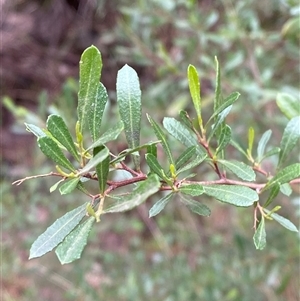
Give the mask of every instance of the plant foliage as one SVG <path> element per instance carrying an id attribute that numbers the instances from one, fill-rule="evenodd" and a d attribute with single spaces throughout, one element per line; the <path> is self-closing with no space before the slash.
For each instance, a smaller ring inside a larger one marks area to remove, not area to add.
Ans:
<path id="1" fill-rule="evenodd" d="M 216 85 L 213 111 L 205 123 L 202 115 L 201 88 L 199 76 L 195 66 L 189 65 L 187 70 L 188 84 L 196 115 L 192 119 L 184 110 L 179 113 L 180 120 L 168 117 L 163 118 L 162 126 L 149 115 L 146 116 L 158 141 L 141 144 L 140 139 L 142 108 L 141 93 L 138 75 L 134 69 L 126 64 L 118 73 L 116 90 L 120 121 L 111 124 L 111 129 L 102 134 L 101 127 L 102 117 L 108 97 L 105 87 L 100 81 L 102 62 L 100 51 L 92 45 L 83 52 L 80 62 L 80 74 L 78 98 L 78 120 L 73 137 L 62 117 L 57 115 L 49 115 L 45 130 L 31 124 L 26 124 L 27 130 L 37 136 L 38 145 L 43 153 L 56 164 L 56 170 L 48 174 L 59 178 L 58 182 L 50 188 L 51 192 L 59 188 L 61 195 L 72 193 L 76 189 L 85 194 L 90 201 L 67 213 L 51 225 L 33 244 L 30 251 L 30 258 L 39 257 L 57 247 L 56 254 L 62 264 L 69 263 L 80 257 L 95 222 L 100 222 L 102 214 L 127 211 L 142 204 L 153 195 L 164 191 L 165 193 L 152 207 L 149 212 L 149 217 L 153 217 L 162 212 L 167 205 L 177 199 L 192 212 L 204 216 L 211 216 L 211 209 L 203 202 L 205 195 L 221 202 L 239 207 L 253 207 L 253 212 L 255 232 L 253 238 L 256 249 L 263 249 L 266 244 L 266 232 L 265 225 L 267 220 L 274 220 L 291 231 L 298 231 L 292 222 L 278 214 L 279 206 L 272 208 L 272 202 L 280 192 L 286 193 L 289 183 L 300 183 L 300 162 L 285 166 L 286 159 L 299 140 L 300 134 L 300 117 L 293 98 L 279 94 L 277 101 L 279 105 L 290 119 L 285 129 L 279 146 L 270 150 L 266 147 L 272 133 L 270 130 L 263 134 L 257 145 L 257 158 L 253 155 L 255 132 L 252 126 L 248 132 L 248 149 L 244 149 L 233 140 L 231 127 L 227 123 L 227 117 L 241 94 L 234 92 L 223 99 L 221 85 L 220 67 L 216 58 Z M 129 147 L 115 155 L 109 148 L 109 142 L 118 138 L 123 130 Z M 278 155 L 278 162 L 276 170 L 265 170 L 262 163 L 266 157 Z M 241 162 L 230 158 L 229 146 L 232 145 L 246 157 L 247 162 Z M 204 174 L 198 181 L 198 172 L 206 164 L 216 174 L 214 179 L 206 179 Z M 185 148 L 179 155 L 170 142 L 168 133 L 183 144 Z M 98 194 L 90 194 L 85 187 L 87 181 L 98 181 Z M 157 156 L 157 144 L 161 144 L 166 161 Z M 113 175 L 120 170 L 127 173 L 126 179 L 120 180 Z M 28 179 L 46 175 L 39 175 L 22 179 L 14 183 L 19 184 Z M 260 180 L 255 182 L 258 175 Z"/>

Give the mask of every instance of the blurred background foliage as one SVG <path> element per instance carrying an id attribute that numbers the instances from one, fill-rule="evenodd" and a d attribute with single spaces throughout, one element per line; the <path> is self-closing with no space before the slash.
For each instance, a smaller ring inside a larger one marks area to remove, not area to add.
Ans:
<path id="1" fill-rule="evenodd" d="M 82 259 L 70 265 L 61 266 L 52 253 L 33 261 L 27 261 L 30 246 L 39 234 L 58 217 L 82 203 L 82 194 L 61 197 L 57 191 L 50 195 L 49 190 L 55 179 L 30 180 L 19 187 L 12 187 L 10 182 L 25 176 L 49 172 L 52 168 L 35 146 L 35 138 L 25 132 L 24 121 L 42 126 L 50 113 L 58 112 L 65 117 L 73 130 L 76 119 L 78 64 L 82 51 L 92 43 L 101 50 L 104 65 L 101 80 L 108 89 L 110 100 L 105 126 L 110 127 L 109 118 L 116 116 L 115 97 L 116 72 L 126 63 L 135 68 L 139 74 L 143 95 L 143 118 L 147 112 L 159 122 L 165 116 L 177 116 L 180 108 L 192 112 L 186 74 L 187 64 L 194 64 L 200 73 L 204 118 L 208 118 L 212 108 L 215 75 L 214 56 L 218 57 L 222 73 L 222 87 L 224 96 L 238 90 L 242 95 L 227 119 L 240 145 L 246 146 L 247 129 L 251 124 L 255 129 L 258 138 L 269 128 L 273 129 L 272 146 L 278 145 L 287 120 L 275 104 L 277 92 L 284 92 L 299 98 L 299 21 L 300 9 L 298 0 L 167 0 L 161 1 L 93 0 L 89 1 L 73 0 L 2 0 L 1 35 L 2 39 L 0 72 L 1 98 L 1 163 L 2 300 L 93 300 L 97 299 L 116 300 L 258 300 L 293 301 L 299 299 L 299 237 L 271 221 L 267 226 L 268 247 L 263 251 L 255 251 L 252 240 L 252 210 L 231 208 L 211 200 L 205 200 L 213 210 L 210 219 L 194 216 L 176 202 L 155 219 L 148 219 L 148 210 L 154 200 L 129 213 L 104 216 L 100 224 L 95 227 Z M 282 213 L 296 223 L 299 218 L 299 187 L 293 187 L 294 192 L 290 198 L 278 197 L 275 204 L 283 206 Z M 144 117 L 142 138 L 146 141 L 155 138 Z M 127 146 L 121 142 L 111 147 L 117 152 Z M 275 158 L 266 161 L 265 169 L 272 170 Z M 297 150 L 291 156 L 291 162 L 300 161 Z M 231 157 L 239 155 L 231 148 Z M 206 177 L 210 177 L 209 171 L 205 169 Z"/>

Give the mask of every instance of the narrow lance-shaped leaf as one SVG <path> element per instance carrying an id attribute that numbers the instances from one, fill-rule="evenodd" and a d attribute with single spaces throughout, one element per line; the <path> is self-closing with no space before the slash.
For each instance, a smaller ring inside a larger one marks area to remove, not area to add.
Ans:
<path id="1" fill-rule="evenodd" d="M 106 89 L 102 83 L 98 81 L 95 97 L 93 102 L 89 102 L 87 110 L 88 110 L 88 124 L 89 128 L 92 138 L 93 142 L 100 138 L 100 128 L 102 121 L 103 113 L 108 99 L 108 95 Z"/>
<path id="2" fill-rule="evenodd" d="M 102 193 L 105 191 L 106 185 L 107 180 L 109 171 L 109 165 L 110 159 L 109 154 L 106 158 L 97 165 L 95 167 L 98 179 L 98 181 L 101 194 Z M 93 155 L 95 156 L 105 148 L 104 146 L 101 146 L 94 148 Z"/>
<path id="3" fill-rule="evenodd" d="M 179 190 L 182 193 L 187 194 L 193 196 L 198 196 L 203 194 L 204 193 L 204 189 L 202 185 L 198 184 L 188 184 L 190 185 L 185 185 L 180 187 Z"/>
<path id="4" fill-rule="evenodd" d="M 229 106 L 220 113 L 216 119 L 216 122 L 213 124 L 211 132 L 210 132 L 208 140 L 210 140 L 214 135 L 218 133 L 217 137 L 220 138 L 223 128 L 225 128 L 225 126 L 224 121 L 227 116 L 229 113 L 232 107 L 233 106 Z M 219 130 L 220 128 L 220 132 L 219 134 Z"/>
<path id="5" fill-rule="evenodd" d="M 62 151 L 53 139 L 47 136 L 44 136 L 37 139 L 39 147 L 43 153 L 57 164 L 71 171 L 75 171 L 75 169 L 71 163 L 65 156 Z"/>
<path id="6" fill-rule="evenodd" d="M 286 167 L 277 173 L 266 185 L 263 189 L 263 191 L 269 189 L 274 186 L 274 185 L 287 183 L 294 179 L 298 177 L 300 177 L 300 163 L 296 163 Z"/>
<path id="7" fill-rule="evenodd" d="M 26 129 L 26 130 L 30 132 L 36 136 L 38 138 L 46 136 L 45 132 L 40 128 L 39 127 L 32 124 L 25 123 Z"/>
<path id="8" fill-rule="evenodd" d="M 61 264 L 65 264 L 73 262 L 75 260 L 80 258 L 83 250 L 87 243 L 87 239 L 89 235 L 93 225 L 96 219 L 92 216 L 80 225 L 73 230 L 64 240 L 57 248 L 55 252 Z"/>
<path id="9" fill-rule="evenodd" d="M 244 186 L 230 185 L 210 185 L 208 186 L 203 186 L 204 190 L 204 193 L 215 198 L 220 201 L 226 203 L 241 207 L 247 207 L 253 205 L 253 203 L 259 199 L 258 194 L 253 190 L 249 188 Z"/>
<path id="10" fill-rule="evenodd" d="M 177 170 L 177 174 L 181 173 L 187 170 L 190 170 L 195 167 L 199 165 L 205 160 L 206 156 L 198 156 L 186 165 Z"/>
<path id="11" fill-rule="evenodd" d="M 267 130 L 262 136 L 258 143 L 257 152 L 257 157 L 256 161 L 258 162 L 262 162 L 261 161 L 265 152 L 265 148 L 272 134 L 272 132 L 271 130 Z"/>
<path id="12" fill-rule="evenodd" d="M 229 161 L 225 160 L 220 159 L 222 160 L 218 160 L 218 163 L 222 164 L 225 168 L 229 170 L 233 173 L 238 177 L 246 181 L 254 181 L 256 177 L 256 175 L 252 168 L 252 167 L 249 166 L 242 162 L 237 161 L 233 160 Z"/>
<path id="13" fill-rule="evenodd" d="M 83 132 L 83 129 L 85 129 L 91 116 L 90 117 L 91 109 L 92 105 L 97 97 L 97 93 L 99 86 L 100 77 L 102 68 L 102 62 L 101 55 L 99 51 L 95 46 L 91 46 L 84 51 L 81 58 L 79 66 L 80 71 L 79 78 L 78 106 L 77 108 L 80 127 L 80 132 Z"/>
<path id="14" fill-rule="evenodd" d="M 103 134 L 102 133 L 101 137 L 90 146 L 85 150 L 88 151 L 91 149 L 95 148 L 104 144 L 110 141 L 116 140 L 124 128 L 123 122 L 119 121 L 116 125 L 113 126 L 107 131 Z"/>
<path id="15" fill-rule="evenodd" d="M 74 229 L 85 215 L 86 211 L 86 207 L 87 203 L 86 203 L 67 213 L 63 216 L 55 221 L 44 233 L 40 235 L 37 239 L 32 245 L 30 251 L 30 255 L 29 259 L 36 258 L 34 257 L 39 257 L 50 251 L 54 248 Z"/>
<path id="16" fill-rule="evenodd" d="M 157 146 L 154 144 L 150 145 L 148 145 L 147 148 L 147 153 L 151 154 L 155 157 L 157 158 Z"/>
<path id="17" fill-rule="evenodd" d="M 257 228 L 253 237 L 253 239 L 256 249 L 261 250 L 262 250 L 265 248 L 266 244 L 266 237 L 265 224 L 265 220 L 262 216 L 262 218 Z"/>
<path id="18" fill-rule="evenodd" d="M 108 155 L 109 157 L 109 151 L 107 147 L 104 147 L 103 149 L 96 154 L 95 155 L 80 171 L 79 174 L 80 175 L 84 174 L 88 172 L 93 168 L 99 164 L 107 158 Z"/>
<path id="19" fill-rule="evenodd" d="M 119 153 L 117 157 L 110 162 L 112 164 L 114 164 L 123 160 L 127 155 L 132 154 L 143 149 L 147 148 L 152 145 L 155 145 L 161 142 L 159 141 L 155 141 L 153 142 L 149 142 L 139 146 L 136 148 L 123 150 L 121 153 Z"/>
<path id="20" fill-rule="evenodd" d="M 276 102 L 281 111 L 285 114 L 288 119 L 290 119 L 292 118 L 300 115 L 300 108 L 299 99 L 296 98 L 291 95 L 284 93 L 278 93 L 276 100 Z"/>
<path id="21" fill-rule="evenodd" d="M 277 184 L 275 185 L 271 188 L 270 193 L 267 200 L 264 205 L 264 207 L 268 207 L 271 204 L 278 194 L 280 190 L 280 186 L 281 185 Z"/>
<path id="22" fill-rule="evenodd" d="M 202 216 L 210 216 L 211 214 L 211 210 L 205 205 L 192 199 L 186 195 L 180 194 L 180 201 L 188 207 L 189 209 L 190 210 L 195 213 Z"/>
<path id="23" fill-rule="evenodd" d="M 296 144 L 300 137 L 300 116 L 296 116 L 289 121 L 284 131 L 282 139 L 280 143 L 280 148 L 281 150 L 279 156 L 278 168 L 279 168 L 288 156 Z"/>
<path id="24" fill-rule="evenodd" d="M 220 108 L 222 99 L 221 98 L 221 75 L 220 66 L 217 57 L 215 56 L 216 74 L 216 85 L 215 89 L 214 106 L 214 116 L 211 116 L 211 119 L 218 115 L 221 112 L 217 113 L 216 113 L 219 109 Z"/>
<path id="25" fill-rule="evenodd" d="M 159 214 L 166 206 L 171 200 L 171 198 L 174 194 L 172 193 L 170 193 L 166 195 L 154 204 L 149 211 L 149 218 L 150 218 Z"/>
<path id="26" fill-rule="evenodd" d="M 249 157 L 252 158 L 252 152 L 254 140 L 255 135 L 255 131 L 253 127 L 250 127 L 248 130 L 248 147 L 247 152 Z"/>
<path id="27" fill-rule="evenodd" d="M 193 125 L 192 121 L 189 116 L 187 112 L 183 110 L 181 110 L 179 114 L 179 115 L 181 119 L 181 120 L 185 126 L 189 129 L 193 129 Z"/>
<path id="28" fill-rule="evenodd" d="M 188 80 L 190 92 L 193 102 L 195 110 L 197 115 L 198 121 L 200 128 L 202 128 L 201 106 L 201 94 L 199 77 L 196 69 L 193 65 L 189 65 L 187 70 Z"/>
<path id="29" fill-rule="evenodd" d="M 235 92 L 234 92 L 231 94 L 226 98 L 224 100 L 220 106 L 215 110 L 213 114 L 209 119 L 205 126 L 205 128 L 206 128 L 210 121 L 222 112 L 228 107 L 231 105 L 239 98 L 240 94 L 241 93 Z"/>
<path id="30" fill-rule="evenodd" d="M 125 211 L 130 210 L 135 207 L 138 206 L 148 199 L 149 197 L 158 191 L 161 185 L 159 180 L 157 176 L 153 174 L 152 174 L 144 181 L 138 184 L 136 188 L 134 189 L 132 193 L 121 198 L 121 200 L 116 203 L 111 205 L 104 209 L 103 213 L 121 212 Z"/>
<path id="31" fill-rule="evenodd" d="M 279 223 L 284 227 L 289 230 L 293 232 L 299 232 L 296 226 L 289 220 L 283 217 L 276 213 L 271 213 L 270 216 L 271 217 Z M 263 208 L 263 209 L 268 215 L 270 212 L 270 210 Z"/>
<path id="32" fill-rule="evenodd" d="M 196 153 L 196 146 L 192 146 L 188 148 L 177 158 L 177 160 L 175 162 L 176 169 L 178 169 L 180 168 L 193 157 Z"/>
<path id="33" fill-rule="evenodd" d="M 62 196 L 63 195 L 68 194 L 72 192 L 77 186 L 80 180 L 80 178 L 74 178 L 69 180 L 68 180 L 63 184 L 61 186 L 59 189 L 59 190 Z"/>
<path id="34" fill-rule="evenodd" d="M 157 159 L 154 155 L 150 154 L 146 154 L 145 157 L 147 163 L 150 168 L 150 170 L 156 174 L 161 178 L 164 179 L 165 177 L 163 170 L 163 169 L 159 163 Z"/>
<path id="35" fill-rule="evenodd" d="M 165 135 L 162 130 L 157 123 L 153 120 L 151 116 L 147 114 L 147 117 L 150 123 L 154 130 L 156 137 L 160 140 L 164 151 L 167 156 L 169 163 L 175 165 L 175 163 L 173 157 L 171 153 L 170 147 L 167 140 Z"/>
<path id="36" fill-rule="evenodd" d="M 53 114 L 48 117 L 46 125 L 48 130 L 53 136 L 56 139 L 70 152 L 77 161 L 81 160 L 80 159 L 74 143 L 71 135 L 67 126 L 61 116 L 55 115 Z"/>
<path id="37" fill-rule="evenodd" d="M 228 144 L 231 140 L 231 128 L 227 125 L 225 125 L 225 126 L 222 130 L 220 134 L 219 140 L 218 142 L 218 146 L 216 150 L 216 154 L 215 155 L 219 154 L 222 150 L 223 151 Z"/>
<path id="38" fill-rule="evenodd" d="M 202 155 L 203 156 L 206 154 L 204 150 L 200 146 L 194 133 L 183 125 L 180 122 L 173 118 L 165 117 L 163 121 L 163 125 L 166 130 L 176 139 L 180 141 L 183 144 L 188 147 L 192 146 L 196 146 L 196 150 L 198 155 Z"/>
<path id="39" fill-rule="evenodd" d="M 139 146 L 140 138 L 141 109 L 141 93 L 139 81 L 138 76 L 135 70 L 126 64 L 123 68 L 118 71 L 117 80 L 117 100 L 119 109 L 120 117 L 124 124 L 125 133 L 128 144 L 130 148 L 135 148 Z M 139 158 L 138 156 L 133 156 L 134 163 L 138 171 L 140 167 Z"/>

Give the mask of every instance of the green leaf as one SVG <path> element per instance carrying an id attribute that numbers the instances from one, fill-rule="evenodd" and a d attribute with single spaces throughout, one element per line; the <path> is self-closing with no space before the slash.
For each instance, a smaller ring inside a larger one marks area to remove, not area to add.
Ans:
<path id="1" fill-rule="evenodd" d="M 198 155 L 202 155 L 203 156 L 205 155 L 205 151 L 201 148 L 194 133 L 183 125 L 180 122 L 173 118 L 165 117 L 163 121 L 163 125 L 166 130 L 176 139 L 180 141 L 181 143 L 187 147 L 196 146 L 196 150 Z"/>
<path id="2" fill-rule="evenodd" d="M 300 137 L 300 116 L 296 116 L 289 121 L 284 131 L 282 139 L 280 143 L 280 148 L 281 150 L 279 154 L 279 158 L 278 167 L 279 168 L 288 156 Z"/>
<path id="3" fill-rule="evenodd" d="M 248 130 L 248 147 L 247 152 L 250 157 L 252 157 L 252 152 L 254 139 L 255 135 L 255 131 L 253 127 L 250 127 Z"/>
<path id="4" fill-rule="evenodd" d="M 203 194 L 204 193 L 204 189 L 202 185 L 198 184 L 188 184 L 190 185 L 185 185 L 180 187 L 179 190 L 182 193 L 187 194 L 193 196 L 198 196 Z"/>
<path id="5" fill-rule="evenodd" d="M 178 169 L 180 168 L 193 157 L 196 153 L 196 146 L 193 146 L 189 147 L 179 156 L 175 162 L 176 169 Z"/>
<path id="6" fill-rule="evenodd" d="M 225 119 L 231 110 L 232 106 L 230 106 L 225 109 L 217 116 L 216 121 L 212 126 L 212 129 L 209 135 L 208 141 L 209 140 L 210 140 L 218 130 L 219 129 L 221 128 L 221 131 L 219 136 L 219 138 L 222 132 L 223 128 L 225 128 L 225 124 L 222 128 L 222 125 Z"/>
<path id="7" fill-rule="evenodd" d="M 196 112 L 200 129 L 202 126 L 201 107 L 200 84 L 199 77 L 196 69 L 193 65 L 189 65 L 187 71 L 188 81 L 190 92 Z"/>
<path id="8" fill-rule="evenodd" d="M 218 146 L 216 150 L 216 154 L 215 155 L 219 154 L 222 150 L 224 150 L 226 146 L 227 146 L 231 139 L 231 128 L 227 125 L 225 125 L 225 126 L 221 131 L 218 143 Z"/>
<path id="9" fill-rule="evenodd" d="M 264 159 L 268 157 L 272 156 L 279 153 L 280 152 L 280 148 L 279 147 L 275 147 L 271 149 L 264 154 L 260 162 Z"/>
<path id="10" fill-rule="evenodd" d="M 150 168 L 150 170 L 159 176 L 160 178 L 165 179 L 165 175 L 163 171 L 163 169 L 159 163 L 156 157 L 151 154 L 146 154 L 145 157 L 147 163 Z"/>
<path id="11" fill-rule="evenodd" d="M 204 216 L 209 216 L 211 215 L 211 211 L 207 206 L 192 199 L 184 195 L 180 194 L 180 198 L 181 202 L 185 204 L 191 211 L 199 215 Z"/>
<path id="12" fill-rule="evenodd" d="M 79 67 L 80 71 L 79 78 L 78 107 L 77 109 L 78 113 L 78 117 L 80 125 L 80 132 L 83 132 L 83 129 L 85 129 L 91 116 L 91 112 L 92 104 L 96 101 L 99 87 L 99 83 L 101 74 L 102 66 L 102 62 L 101 55 L 99 51 L 95 46 L 91 46 L 84 51 L 81 57 Z"/>
<path id="13" fill-rule="evenodd" d="M 40 128 L 39 127 L 32 124 L 24 123 L 26 127 L 26 130 L 30 132 L 36 136 L 38 138 L 46 136 L 45 132 Z"/>
<path id="14" fill-rule="evenodd" d="M 32 245 L 30 251 L 30 255 L 29 259 L 39 257 L 50 251 L 54 248 L 74 229 L 79 223 L 86 214 L 86 207 L 87 203 L 86 203 L 67 213 L 63 216 L 55 221 L 44 233 L 40 235 L 37 239 Z"/>
<path id="15" fill-rule="evenodd" d="M 119 121 L 116 125 L 113 126 L 107 131 L 96 141 L 90 146 L 86 149 L 86 152 L 92 149 L 102 145 L 106 143 L 117 139 L 120 134 L 124 128 L 123 122 Z"/>
<path id="16" fill-rule="evenodd" d="M 246 181 L 254 181 L 256 177 L 256 175 L 252 168 L 252 167 L 249 166 L 242 162 L 237 161 L 233 160 L 229 161 L 225 160 L 220 159 L 222 160 L 218 160 L 218 163 L 222 164 L 225 168 L 229 170 L 233 173 L 238 177 Z"/>
<path id="17" fill-rule="evenodd" d="M 157 176 L 153 174 L 152 174 L 144 181 L 138 184 L 131 194 L 122 197 L 122 200 L 115 203 L 109 206 L 103 210 L 103 213 L 121 212 L 130 210 L 135 207 L 140 205 L 141 204 L 145 201 L 152 195 L 158 191 L 161 185 L 159 180 Z"/>
<path id="18" fill-rule="evenodd" d="M 186 165 L 177 170 L 177 175 L 187 170 L 189 170 L 199 165 L 205 160 L 206 156 L 206 155 L 202 156 L 197 156 L 196 158 Z"/>
<path id="19" fill-rule="evenodd" d="M 157 158 L 157 146 L 154 144 L 150 145 L 148 145 L 147 148 L 147 153 L 151 154 Z"/>
<path id="20" fill-rule="evenodd" d="M 284 227 L 289 230 L 293 232 L 299 232 L 296 226 L 289 220 L 283 217 L 276 213 L 271 213 L 270 216 L 271 217 L 279 223 Z M 268 215 L 270 212 L 270 210 L 263 208 L 263 209 Z"/>
<path id="21" fill-rule="evenodd" d="M 141 145 L 136 148 L 130 149 L 126 149 L 119 153 L 117 157 L 110 162 L 112 164 L 114 164 L 121 161 L 127 156 L 130 154 L 136 153 L 136 152 L 149 147 L 149 146 L 158 144 L 161 141 L 155 141 L 153 142 L 149 142 L 145 144 Z"/>
<path id="22" fill-rule="evenodd" d="M 75 169 L 71 163 L 64 155 L 62 151 L 53 139 L 47 136 L 43 136 L 45 137 L 39 137 L 37 141 L 40 149 L 48 158 L 52 160 L 57 164 L 71 171 L 75 171 Z"/>
<path id="23" fill-rule="evenodd" d="M 249 188 L 244 186 L 232 185 L 210 185 L 208 186 L 203 186 L 204 190 L 204 193 L 215 198 L 220 201 L 226 203 L 241 207 L 247 207 L 253 205 L 253 203 L 259 199 L 258 194 L 253 190 Z"/>
<path id="24" fill-rule="evenodd" d="M 277 184 L 275 185 L 271 188 L 270 193 L 267 200 L 264 205 L 264 207 L 268 207 L 271 204 L 278 194 L 280 190 L 280 186 L 281 185 Z"/>
<path id="25" fill-rule="evenodd" d="M 97 174 L 100 191 L 100 193 L 103 193 L 105 191 L 109 170 L 110 156 L 108 155 L 103 161 L 96 165 L 95 169 Z M 95 147 L 93 153 L 94 157 L 99 153 L 105 148 L 104 146 Z"/>
<path id="26" fill-rule="evenodd" d="M 109 156 L 109 152 L 108 148 L 104 146 L 104 148 L 100 151 L 93 157 L 91 159 L 84 167 L 80 170 L 79 175 L 82 175 L 88 172 L 93 168 L 99 164 L 103 161 Z"/>
<path id="27" fill-rule="evenodd" d="M 266 244 L 266 237 L 265 224 L 265 220 L 266 219 L 262 218 L 257 228 L 253 237 L 254 242 L 256 249 L 261 250 L 262 250 L 265 248 Z"/>
<path id="28" fill-rule="evenodd" d="M 80 159 L 74 143 L 71 135 L 64 121 L 61 116 L 55 115 L 50 115 L 47 120 L 47 121 L 46 125 L 48 130 L 53 136 L 60 143 L 70 152 L 77 161 L 81 160 Z"/>
<path id="29" fill-rule="evenodd" d="M 91 135 L 93 141 L 96 141 L 100 136 L 100 128 L 102 121 L 103 113 L 108 99 L 108 95 L 106 89 L 102 83 L 98 81 L 96 93 L 93 102 L 89 102 L 88 105 L 89 107 L 87 108 L 88 112 L 88 124 Z"/>
<path id="30" fill-rule="evenodd" d="M 151 116 L 147 114 L 147 117 L 150 123 L 154 130 L 156 137 L 160 140 L 164 151 L 167 156 L 169 163 L 175 165 L 175 163 L 171 153 L 170 147 L 168 143 L 165 135 L 162 130 L 157 123 L 153 120 Z"/>
<path id="31" fill-rule="evenodd" d="M 141 93 L 139 81 L 138 76 L 135 70 L 126 64 L 123 68 L 118 71 L 117 80 L 117 100 L 119 109 L 120 117 L 124 124 L 125 133 L 128 144 L 130 148 L 135 148 L 139 146 L 140 136 L 141 110 Z M 133 156 L 134 163 L 137 169 L 139 169 L 139 156 Z"/>
<path id="32" fill-rule="evenodd" d="M 74 178 L 72 179 L 71 179 L 67 181 L 63 184 L 61 186 L 59 189 L 59 190 L 62 196 L 63 195 L 68 194 L 72 192 L 77 186 L 77 185 L 80 180 L 80 178 Z"/>
<path id="33" fill-rule="evenodd" d="M 80 258 L 83 250 L 87 243 L 87 239 L 95 221 L 95 217 L 91 217 L 88 219 L 73 230 L 64 240 L 57 248 L 55 252 L 61 264 L 65 264 L 70 263 Z"/>
<path id="34" fill-rule="evenodd" d="M 193 129 L 193 124 L 187 112 L 183 110 L 182 109 L 179 113 L 179 115 L 184 125 L 189 129 Z"/>
<path id="35" fill-rule="evenodd" d="M 300 176 L 300 163 L 296 163 L 286 167 L 277 173 L 266 185 L 263 189 L 262 191 L 269 189 L 275 185 L 279 184 L 279 185 L 290 182 L 292 180 Z"/>
<path id="36" fill-rule="evenodd" d="M 217 57 L 215 56 L 216 74 L 216 85 L 215 89 L 214 106 L 214 111 L 215 115 L 213 114 L 207 123 L 205 127 L 205 129 L 209 121 L 219 114 L 222 111 L 218 112 L 221 105 L 222 100 L 221 93 L 221 75 L 220 66 Z M 219 113 L 216 113 L 217 112 Z"/>
<path id="37" fill-rule="evenodd" d="M 292 193 L 293 192 L 291 187 L 289 183 L 285 183 L 281 185 L 280 184 L 280 189 L 281 193 L 282 193 L 287 196 L 290 196 Z"/>
<path id="38" fill-rule="evenodd" d="M 166 195 L 154 204 L 149 211 L 149 218 L 155 216 L 161 212 L 170 201 L 172 196 L 175 194 L 171 193 Z"/>
<path id="39" fill-rule="evenodd" d="M 300 115 L 300 108 L 299 99 L 297 99 L 291 95 L 284 93 L 278 93 L 277 95 L 276 102 L 281 111 L 283 112 L 288 119 L 292 119 L 292 118 Z"/>
<path id="40" fill-rule="evenodd" d="M 243 149 L 236 141 L 232 140 L 231 139 L 230 144 L 236 148 L 237 150 L 248 158 L 248 155 L 247 154 Z"/>
<path id="41" fill-rule="evenodd" d="M 205 128 L 206 128 L 210 121 L 225 110 L 227 108 L 230 106 L 239 98 L 240 94 L 241 93 L 235 92 L 234 92 L 228 96 L 219 107 L 215 110 L 213 114 L 209 119 L 205 126 Z"/>
<path id="42" fill-rule="evenodd" d="M 54 192 L 57 188 L 59 185 L 60 184 L 65 180 L 63 179 L 60 180 L 50 187 L 49 192 L 50 190 L 50 193 Z"/>
<path id="43" fill-rule="evenodd" d="M 257 157 L 256 161 L 260 163 L 263 157 L 265 152 L 265 148 L 272 134 L 272 132 L 271 130 L 267 130 L 262 136 L 258 143 L 257 152 Z"/>

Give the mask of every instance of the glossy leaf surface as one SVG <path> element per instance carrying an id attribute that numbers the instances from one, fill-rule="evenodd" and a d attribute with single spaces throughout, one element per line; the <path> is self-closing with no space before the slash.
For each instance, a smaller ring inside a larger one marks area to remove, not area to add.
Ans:
<path id="1" fill-rule="evenodd" d="M 71 135 L 67 126 L 61 116 L 55 115 L 53 114 L 48 117 L 46 125 L 48 130 L 53 136 L 56 139 L 70 152 L 77 161 L 79 161 L 79 156 L 77 152 L 76 148 Z"/>
<path id="2" fill-rule="evenodd" d="M 71 163 L 65 156 L 62 151 L 53 139 L 47 136 L 44 136 L 37 139 L 39 147 L 44 154 L 50 159 L 60 166 L 61 166 L 71 171 L 75 171 L 75 169 Z"/>
<path id="3" fill-rule="evenodd" d="M 60 186 L 59 190 L 62 196 L 63 195 L 68 194 L 72 192 L 77 186 L 77 185 L 80 180 L 80 178 L 75 178 L 68 180 Z"/>
<path id="4" fill-rule="evenodd" d="M 91 110 L 93 104 L 97 98 L 102 67 L 102 62 L 101 55 L 99 51 L 95 46 L 91 46 L 84 51 L 81 57 L 79 67 L 79 81 L 78 104 L 77 110 L 78 112 L 78 118 L 80 126 L 80 132 L 83 132 L 87 125 L 90 118 Z"/>

